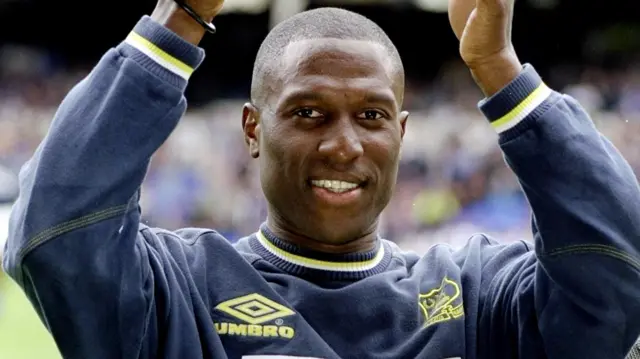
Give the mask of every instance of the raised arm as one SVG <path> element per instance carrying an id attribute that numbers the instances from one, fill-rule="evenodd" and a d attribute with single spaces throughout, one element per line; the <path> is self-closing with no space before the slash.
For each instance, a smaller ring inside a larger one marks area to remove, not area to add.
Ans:
<path id="1" fill-rule="evenodd" d="M 640 333 L 640 203 L 640 186 L 629 165 L 611 143 L 599 133 L 586 113 L 575 100 L 549 89 L 531 66 L 522 67 L 511 45 L 510 30 L 514 0 L 477 0 L 468 22 L 458 22 L 466 17 L 455 11 L 470 11 L 464 0 L 452 0 L 452 24 L 461 41 L 461 54 L 487 98 L 480 107 L 500 136 L 500 144 L 508 164 L 518 177 L 533 211 L 533 229 L 535 241 L 535 254 L 516 255 L 511 248 L 486 263 L 484 300 L 478 339 L 482 358 L 497 358 L 496 346 L 500 346 L 502 352 L 511 352 L 510 358 L 623 358 Z M 528 251 L 523 243 L 521 253 Z"/>
<path id="2" fill-rule="evenodd" d="M 524 354 L 539 351 L 551 358 L 622 358 L 640 333 L 640 213 L 640 187 L 630 167 L 609 141 L 597 131 L 588 116 L 574 100 L 548 89 L 531 67 L 527 66 L 517 79 L 483 105 L 482 109 L 500 134 L 500 144 L 508 164 L 517 175 L 533 211 L 533 229 L 535 241 L 535 256 L 507 259 L 498 257 L 487 268 L 493 278 L 486 299 L 485 325 L 494 329 L 498 323 L 509 323 L 503 331 L 486 331 L 487 337 L 494 335 L 493 342 L 511 338 L 518 344 L 518 357 L 529 358 Z"/>
<path id="3" fill-rule="evenodd" d="M 9 237 L 3 259 L 3 267 L 25 291 L 65 358 L 138 358 L 154 287 L 148 258 L 149 254 L 139 233 L 140 210 L 138 204 L 138 193 L 151 156 L 168 137 L 185 111 L 186 105 L 183 93 L 190 75 L 203 59 L 203 52 L 195 46 L 204 33 L 201 27 L 169 2 L 162 2 L 151 17 L 143 17 L 123 42 L 106 53 L 88 76 L 67 95 L 57 112 L 46 137 L 20 173 L 20 195 L 12 211 Z M 208 3 L 222 5 L 222 0 L 213 0 Z"/>

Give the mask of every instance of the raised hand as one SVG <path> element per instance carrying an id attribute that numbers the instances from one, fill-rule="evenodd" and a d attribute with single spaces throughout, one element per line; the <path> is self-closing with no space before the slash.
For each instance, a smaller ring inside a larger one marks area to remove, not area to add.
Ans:
<path id="1" fill-rule="evenodd" d="M 477 83 L 487 95 L 494 93 L 516 76 L 521 69 L 521 65 L 516 55 L 511 38 L 511 34 L 514 5 L 515 0 L 449 0 L 449 20 L 453 30 L 460 42 L 460 55 L 472 72 Z"/>
<path id="2" fill-rule="evenodd" d="M 153 20 L 165 26 L 192 44 L 197 45 L 201 40 L 205 32 L 204 28 L 179 7 L 174 0 L 158 0 L 156 7 L 151 16 Z M 224 4 L 224 0 L 182 0 L 188 5 L 206 22 L 211 22 L 214 17 L 221 11 Z"/>
<path id="3" fill-rule="evenodd" d="M 186 4 L 190 6 L 197 14 L 205 20 L 209 21 L 215 17 L 222 9 L 225 0 L 183 0 Z M 174 0 L 158 0 L 157 7 L 164 8 L 175 8 L 175 4 Z"/>

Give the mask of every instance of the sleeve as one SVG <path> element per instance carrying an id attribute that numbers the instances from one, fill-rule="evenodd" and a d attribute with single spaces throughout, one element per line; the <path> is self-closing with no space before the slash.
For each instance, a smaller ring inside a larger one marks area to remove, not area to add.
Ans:
<path id="1" fill-rule="evenodd" d="M 203 51 L 144 16 L 122 43 L 107 52 L 87 77 L 74 87 L 62 102 L 42 143 L 20 172 L 20 194 L 12 210 L 3 262 L 4 270 L 22 287 L 65 358 L 138 358 L 145 329 L 145 320 L 153 301 L 154 286 L 151 280 L 147 250 L 139 230 L 140 213 L 138 193 L 152 155 L 168 137 L 185 111 L 186 103 L 183 93 L 190 75 L 203 59 Z"/>
<path id="2" fill-rule="evenodd" d="M 623 358 L 640 334 L 640 213 L 640 188 L 632 169 L 612 144 L 599 133 L 589 117 L 575 100 L 548 88 L 531 65 L 525 65 L 521 74 L 509 85 L 491 98 L 480 103 L 480 108 L 499 134 L 499 142 L 507 163 L 517 176 L 533 212 L 532 224 L 535 247 L 530 248 L 523 242 L 517 256 L 510 256 L 506 253 L 495 256 L 484 266 L 485 296 L 479 329 L 482 357 L 499 359 L 498 350 L 510 358 Z"/>

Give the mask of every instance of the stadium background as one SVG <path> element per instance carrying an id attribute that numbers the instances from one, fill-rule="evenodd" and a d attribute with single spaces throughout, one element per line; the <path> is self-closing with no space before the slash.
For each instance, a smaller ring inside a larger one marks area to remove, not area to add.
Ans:
<path id="1" fill-rule="evenodd" d="M 281 0 L 227 0 L 224 14 L 215 20 L 220 33 L 206 37 L 201 46 L 209 50 L 206 61 L 193 77 L 187 92 L 191 108 L 180 126 L 154 158 L 143 191 L 143 214 L 146 222 L 171 229 L 186 226 L 214 227 L 232 239 L 252 233 L 266 216 L 256 169 L 244 147 L 240 127 L 240 108 L 248 93 L 252 62 L 260 43 L 272 25 L 299 10 L 325 5 L 337 5 L 355 10 L 379 22 L 397 45 L 405 63 L 408 79 L 406 106 L 411 112 L 397 191 L 384 217 L 384 235 L 406 248 L 423 251 L 435 242 L 448 242 L 457 247 L 473 232 L 487 232 L 504 242 L 528 237 L 530 212 L 514 178 L 503 163 L 493 134 L 475 108 L 480 95 L 457 55 L 457 41 L 450 30 L 445 12 L 447 0 L 331 1 Z M 16 173 L 43 137 L 56 107 L 69 88 L 87 73 L 105 50 L 122 40 L 141 15 L 152 11 L 154 0 L 90 3 L 82 1 L 0 0 L 0 239 L 6 238 L 6 216 L 17 191 Z M 602 1 L 518 0 L 513 38 L 522 61 L 534 63 L 549 85 L 577 97 L 591 113 L 596 124 L 610 137 L 640 174 L 640 21 L 640 2 L 617 0 Z M 15 286 L 0 272 L 0 359 L 58 358 L 55 347 L 26 300 Z"/>

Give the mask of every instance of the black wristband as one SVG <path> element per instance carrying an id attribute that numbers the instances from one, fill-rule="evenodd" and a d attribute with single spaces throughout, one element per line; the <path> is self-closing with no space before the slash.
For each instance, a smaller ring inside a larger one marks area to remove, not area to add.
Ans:
<path id="1" fill-rule="evenodd" d="M 216 34 L 216 28 L 212 23 L 208 23 L 201 18 L 185 1 L 181 0 L 174 0 L 177 5 L 179 6 L 189 15 L 202 26 L 208 32 L 212 34 Z"/>

